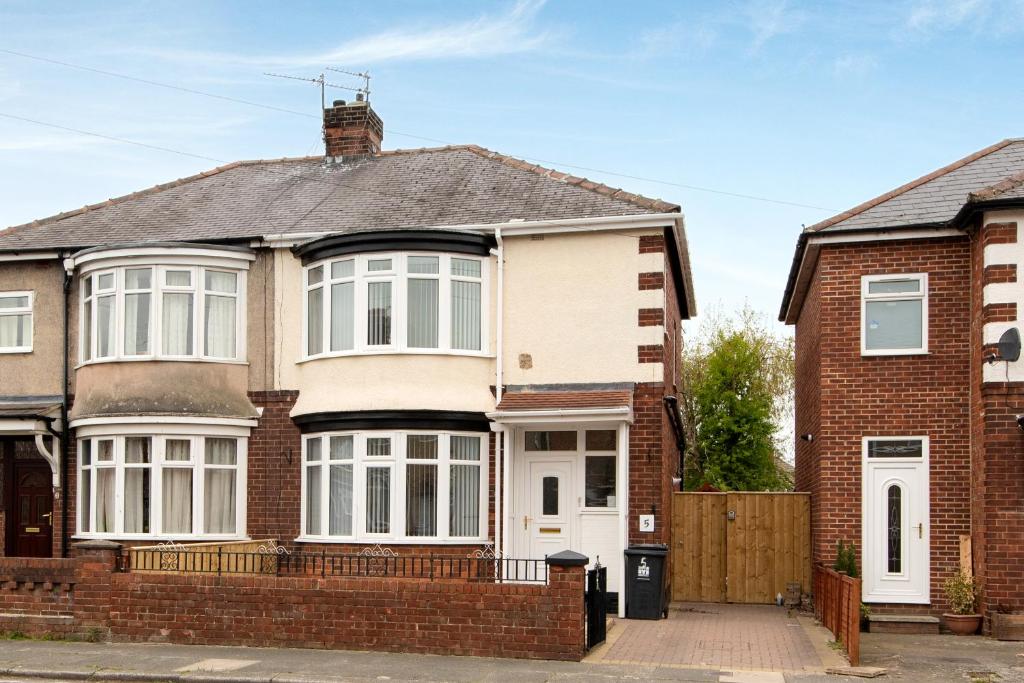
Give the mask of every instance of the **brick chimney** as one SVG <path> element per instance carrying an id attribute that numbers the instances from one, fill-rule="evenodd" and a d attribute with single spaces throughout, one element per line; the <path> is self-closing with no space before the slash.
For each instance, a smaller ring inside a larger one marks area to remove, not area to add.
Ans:
<path id="1" fill-rule="evenodd" d="M 377 154 L 380 150 L 383 134 L 383 122 L 359 93 L 355 102 L 347 103 L 342 100 L 335 100 L 332 106 L 324 110 L 324 137 L 327 157 L 340 157 Z"/>

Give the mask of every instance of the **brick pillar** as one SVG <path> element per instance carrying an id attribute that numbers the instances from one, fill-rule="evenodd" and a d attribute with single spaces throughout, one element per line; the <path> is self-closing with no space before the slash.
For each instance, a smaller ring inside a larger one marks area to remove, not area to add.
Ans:
<path id="1" fill-rule="evenodd" d="M 77 630 L 87 632 L 91 635 L 97 631 L 105 638 L 109 638 L 113 575 L 117 570 L 117 561 L 122 549 L 122 544 L 103 540 L 89 540 L 72 544 L 72 555 L 76 562 L 75 571 L 76 576 L 74 610 Z"/>
<path id="2" fill-rule="evenodd" d="M 552 624 L 552 639 L 557 641 L 559 654 L 572 661 L 580 661 L 586 653 L 586 621 L 584 599 L 586 576 L 586 565 L 590 563 L 588 557 L 577 552 L 565 550 L 547 557 L 548 581 L 552 600 L 556 603 L 558 616 L 557 623 Z"/>

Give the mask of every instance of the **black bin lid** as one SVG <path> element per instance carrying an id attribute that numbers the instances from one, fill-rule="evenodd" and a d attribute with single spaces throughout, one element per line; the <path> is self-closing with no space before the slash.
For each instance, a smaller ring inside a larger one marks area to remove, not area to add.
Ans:
<path id="1" fill-rule="evenodd" d="M 625 551 L 625 555 L 667 555 L 668 551 L 668 546 L 664 544 L 636 544 L 628 547 Z"/>

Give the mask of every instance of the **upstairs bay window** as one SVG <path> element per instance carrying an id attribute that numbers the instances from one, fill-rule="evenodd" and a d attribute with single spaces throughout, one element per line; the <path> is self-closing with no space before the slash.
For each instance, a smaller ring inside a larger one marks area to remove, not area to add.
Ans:
<path id="1" fill-rule="evenodd" d="M 161 359 L 199 359 L 239 361 L 244 359 L 244 271 L 197 266 L 142 265 L 119 267 L 85 273 L 81 279 L 81 361 Z"/>
<path id="2" fill-rule="evenodd" d="M 305 268 L 305 356 L 310 357 L 385 352 L 482 354 L 486 349 L 486 268 L 483 259 L 444 254 L 374 254 L 350 256 L 317 263 Z"/>
<path id="3" fill-rule="evenodd" d="M 303 446 L 303 539 L 326 541 L 415 540 L 432 541 L 478 541 L 486 536 L 487 440 L 481 435 L 421 432 L 362 432 L 313 435 L 305 438 Z"/>

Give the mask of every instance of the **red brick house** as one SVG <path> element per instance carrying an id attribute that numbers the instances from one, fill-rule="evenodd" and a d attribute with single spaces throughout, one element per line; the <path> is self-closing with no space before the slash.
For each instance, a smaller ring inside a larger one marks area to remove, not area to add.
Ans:
<path id="1" fill-rule="evenodd" d="M 12 556 L 64 556 L 74 540 L 110 540 L 130 545 L 271 538 L 306 551 L 344 552 L 379 546 L 401 554 L 467 555 L 491 547 L 506 556 L 535 558 L 571 548 L 609 567 L 611 593 L 621 591 L 623 550 L 629 542 L 667 542 L 670 496 L 681 453 L 674 417 L 681 324 L 695 309 L 681 208 L 469 146 L 381 152 L 382 122 L 367 102 L 337 103 L 325 111 L 325 155 L 293 159 L 245 161 L 0 232 L 0 552 Z M 640 516 L 653 515 L 653 530 L 640 532 Z"/>
<path id="2" fill-rule="evenodd" d="M 1005 140 L 811 227 L 800 235 L 779 319 L 796 327 L 796 490 L 812 493 L 813 560 L 832 563 L 838 540 L 856 544 L 865 600 L 876 613 L 941 614 L 947 607 L 941 584 L 960 566 L 961 546 L 969 539 L 973 552 L 973 570 L 982 587 L 981 609 L 986 613 L 1024 611 L 1024 437 L 1017 416 L 1024 412 L 1024 362 L 999 359 L 994 345 L 1007 330 L 1019 327 L 1024 290 L 1018 279 L 1024 248 L 1024 140 Z"/>

